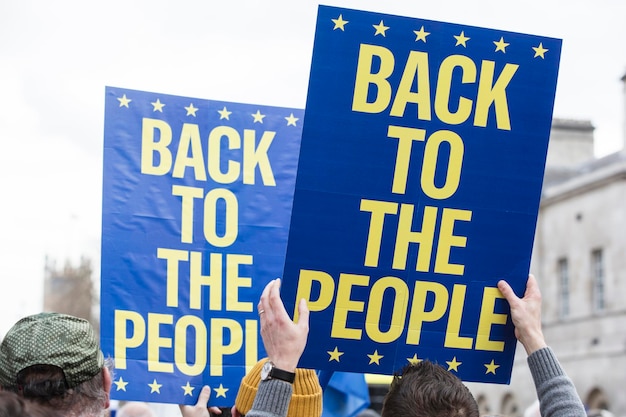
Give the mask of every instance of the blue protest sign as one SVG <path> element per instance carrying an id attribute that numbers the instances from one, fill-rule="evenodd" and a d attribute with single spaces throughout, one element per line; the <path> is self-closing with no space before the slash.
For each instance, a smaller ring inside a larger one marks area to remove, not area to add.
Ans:
<path id="1" fill-rule="evenodd" d="M 256 307 L 263 288 L 270 280 L 282 275 L 301 134 L 302 110 L 218 101 L 106 87 L 104 148 L 101 294 L 101 343 L 104 354 L 115 359 L 112 399 L 185 404 L 195 403 L 202 385 L 212 387 L 211 405 L 232 406 L 247 365 L 251 368 L 264 354 Z"/>
<path id="2" fill-rule="evenodd" d="M 319 7 L 282 293 L 289 311 L 295 313 L 295 300 L 305 297 L 311 310 L 311 335 L 300 366 L 336 371 L 390 374 L 408 363 L 427 359 L 441 364 L 465 381 L 509 383 L 516 343 L 507 305 L 495 285 L 499 279 L 508 280 L 521 295 L 528 275 L 548 143 L 561 45 L 558 39 L 434 21 L 324 6 Z"/>

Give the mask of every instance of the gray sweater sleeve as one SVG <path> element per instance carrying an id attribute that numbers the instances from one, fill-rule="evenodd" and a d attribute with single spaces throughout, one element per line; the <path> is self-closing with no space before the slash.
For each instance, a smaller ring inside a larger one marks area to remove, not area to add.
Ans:
<path id="1" fill-rule="evenodd" d="M 261 381 L 251 409 L 246 415 L 246 417 L 286 417 L 293 392 L 293 384 L 276 379 L 269 379 L 271 380 Z"/>
<path id="2" fill-rule="evenodd" d="M 551 348 L 547 347 L 532 353 L 527 359 L 534 382 L 540 404 L 540 409 L 542 417 L 574 417 L 578 416 L 582 417 L 586 417 L 586 412 L 582 403 L 571 380 L 565 373 Z"/>

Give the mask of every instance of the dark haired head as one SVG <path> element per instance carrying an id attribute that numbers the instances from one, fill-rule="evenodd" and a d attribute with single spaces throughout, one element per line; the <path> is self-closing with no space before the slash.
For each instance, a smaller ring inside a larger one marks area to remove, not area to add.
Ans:
<path id="1" fill-rule="evenodd" d="M 36 365 L 24 369 L 18 375 L 16 388 L 4 388 L 8 391 L 14 391 L 28 401 L 38 404 L 50 409 L 61 410 L 66 414 L 79 409 L 86 415 L 100 415 L 108 402 L 108 391 L 104 385 L 104 378 L 103 373 L 109 371 L 105 368 L 89 380 L 84 382 L 73 388 L 68 388 L 64 373 L 59 367 L 48 365 Z M 112 366 L 112 362 L 107 362 L 106 366 Z"/>
<path id="2" fill-rule="evenodd" d="M 0 390 L 0 417 L 60 417 L 63 415 L 56 410 L 39 405 L 22 398 L 13 392 Z"/>
<path id="3" fill-rule="evenodd" d="M 407 365 L 398 373 L 394 377 L 389 390 L 383 402 L 382 417 L 404 416 L 409 417 L 479 417 L 479 412 L 477 403 L 469 390 L 460 379 L 439 365 L 428 361 L 422 361 L 416 364 Z"/>

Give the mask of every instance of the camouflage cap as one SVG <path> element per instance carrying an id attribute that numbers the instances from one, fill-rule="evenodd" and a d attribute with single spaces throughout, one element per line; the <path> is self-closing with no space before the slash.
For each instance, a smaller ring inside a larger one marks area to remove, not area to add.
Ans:
<path id="1" fill-rule="evenodd" d="M 103 367 L 104 359 L 93 328 L 87 320 L 68 315 L 57 313 L 40 313 L 20 319 L 8 332 L 0 345 L 0 387 L 17 389 L 17 377 L 19 372 L 33 365 L 52 365 L 61 368 L 65 376 L 69 388 L 73 388 L 97 375 Z"/>

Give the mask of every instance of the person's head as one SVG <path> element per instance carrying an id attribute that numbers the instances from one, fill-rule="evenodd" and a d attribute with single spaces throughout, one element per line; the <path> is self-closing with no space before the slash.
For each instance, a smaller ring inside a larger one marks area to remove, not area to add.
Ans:
<path id="1" fill-rule="evenodd" d="M 19 396 L 13 392 L 0 390 L 0 417 L 62 417 L 62 414 L 56 410 L 42 406 Z"/>
<path id="2" fill-rule="evenodd" d="M 143 402 L 127 402 L 116 411 L 116 417 L 156 417 L 156 413 L 154 411 L 147 403 Z"/>
<path id="3" fill-rule="evenodd" d="M 319 417 L 322 413 L 322 390 L 315 370 L 298 368 L 295 371 L 296 375 L 293 385 L 293 392 L 286 417 Z M 235 402 L 235 407 L 240 415 L 244 415 L 250 411 L 261 380 L 261 371 L 264 363 L 269 359 L 265 358 L 256 363 L 242 380 Z"/>
<path id="4" fill-rule="evenodd" d="M 413 417 L 479 417 L 479 411 L 477 403 L 469 390 L 460 379 L 439 365 L 428 361 L 422 361 L 416 364 L 407 365 L 398 373 L 394 377 L 391 383 L 390 388 L 383 401 L 382 417 L 402 416 Z"/>
<path id="5" fill-rule="evenodd" d="M 15 392 L 25 398 L 57 410 L 68 416 L 100 416 L 109 405 L 109 395 L 111 384 L 111 374 L 107 368 L 93 328 L 88 321 L 68 315 L 56 313 L 40 313 L 20 319 L 8 332 L 0 345 L 0 385 L 3 389 Z"/>

